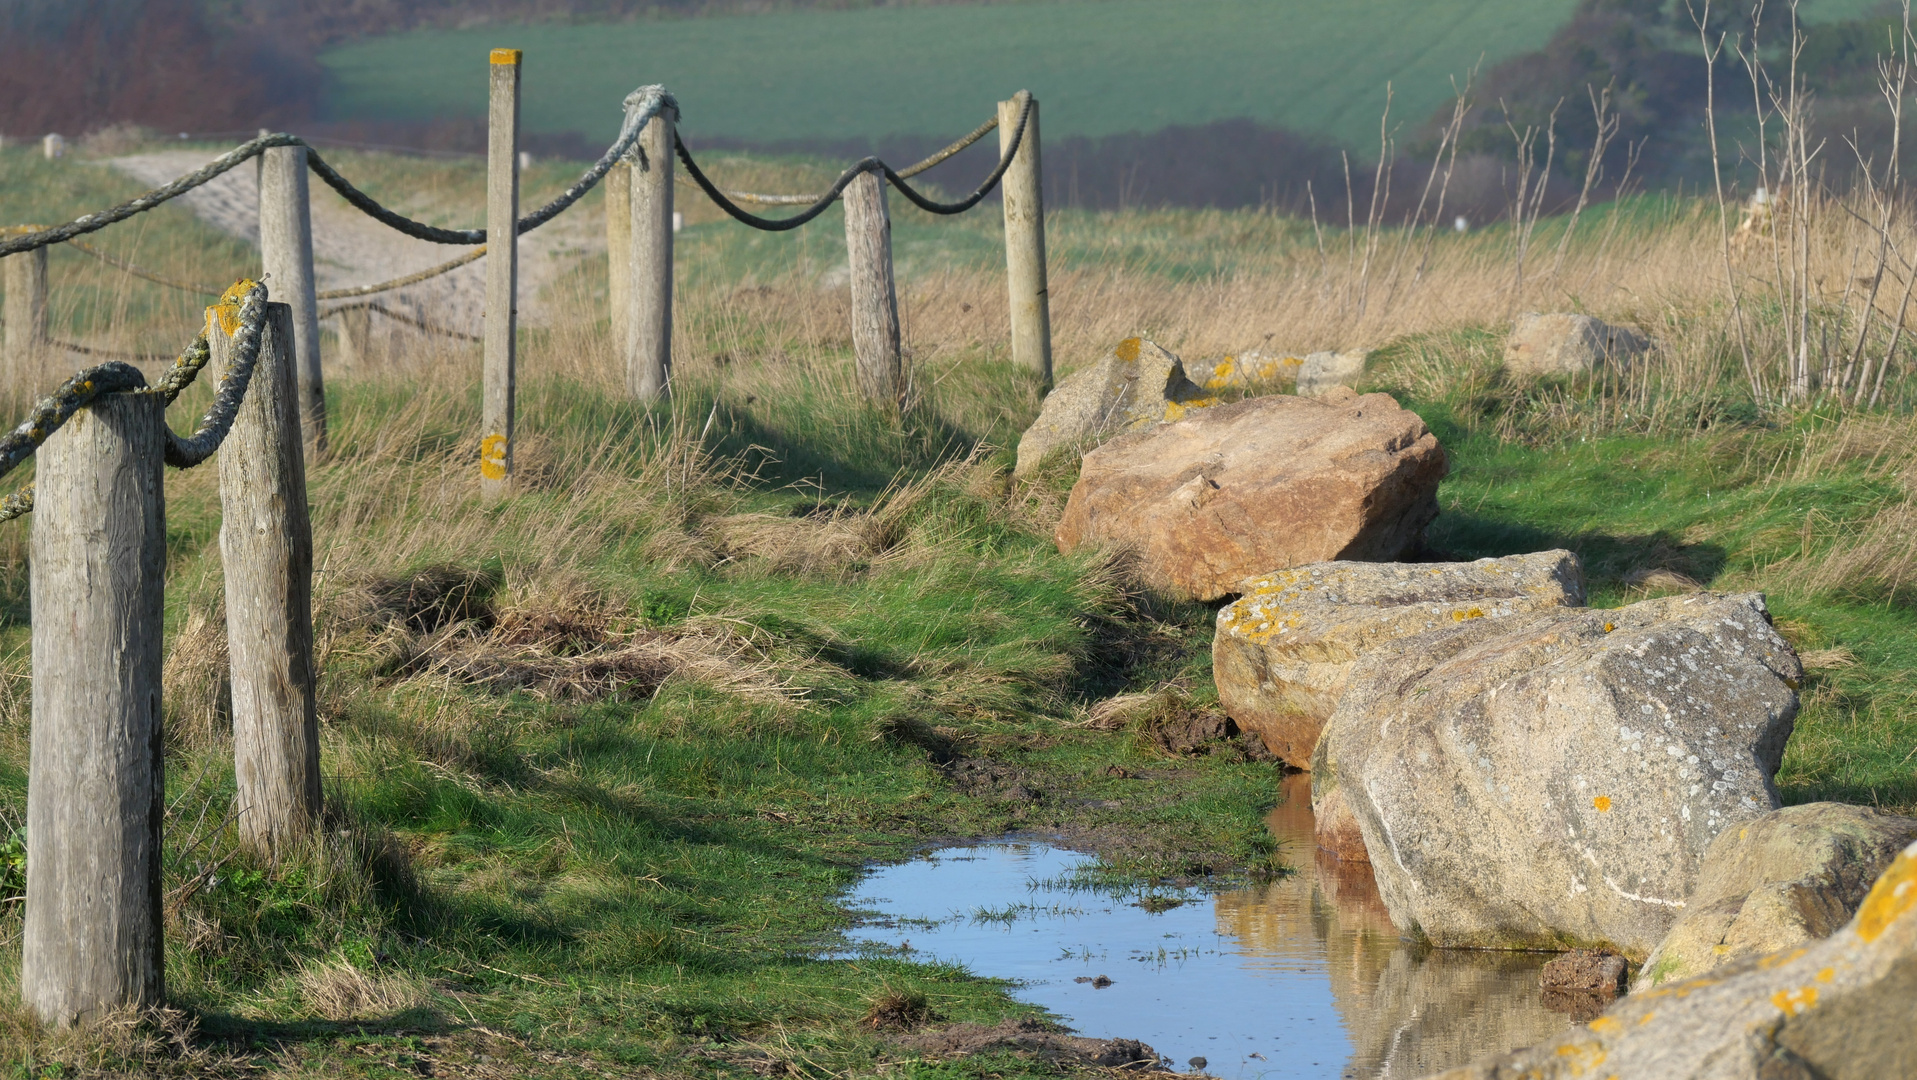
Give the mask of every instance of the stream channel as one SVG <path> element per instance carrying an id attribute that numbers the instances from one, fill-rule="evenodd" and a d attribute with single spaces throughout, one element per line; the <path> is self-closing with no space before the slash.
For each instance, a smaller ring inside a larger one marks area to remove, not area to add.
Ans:
<path id="1" fill-rule="evenodd" d="M 849 894 L 848 904 L 865 917 L 849 934 L 857 942 L 909 951 L 915 958 L 960 963 L 976 975 L 1015 980 L 1014 996 L 1052 1011 L 1084 1036 L 1141 1039 L 1183 1070 L 1202 1057 L 1202 1071 L 1223 1078 L 1412 1078 L 1554 1037 L 1569 1028 L 1569 1017 L 1543 1008 L 1537 977 L 1549 954 L 1430 949 L 1400 940 L 1364 864 L 1343 864 L 1315 846 L 1309 802 L 1309 774 L 1285 777 L 1282 800 L 1267 821 L 1297 873 L 1258 887 L 1218 892 L 1162 890 L 1120 894 L 1088 887 L 1076 876 L 1094 865 L 1093 857 L 1025 840 L 942 849 L 906 863 L 876 868 Z"/>

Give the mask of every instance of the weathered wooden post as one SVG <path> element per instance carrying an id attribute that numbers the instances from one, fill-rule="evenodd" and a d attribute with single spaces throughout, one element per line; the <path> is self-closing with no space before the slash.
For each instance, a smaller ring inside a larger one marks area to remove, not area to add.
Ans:
<path id="1" fill-rule="evenodd" d="M 313 255 L 306 148 L 302 146 L 272 147 L 260 154 L 259 219 L 263 268 L 271 295 L 291 306 L 293 323 L 290 344 L 297 374 L 299 406 L 303 421 L 302 427 L 317 452 L 323 453 L 326 446 L 326 421 Z"/>
<path id="2" fill-rule="evenodd" d="M 873 402 L 894 409 L 900 409 L 905 388 L 901 363 L 900 329 L 895 290 L 884 174 L 874 170 L 862 173 L 844 189 L 843 197 L 852 307 L 852 332 L 858 381 L 863 394 Z"/>
<path id="3" fill-rule="evenodd" d="M 371 311 L 366 307 L 349 307 L 335 313 L 338 348 L 339 369 L 363 373 L 371 367 Z"/>
<path id="4" fill-rule="evenodd" d="M 311 607 L 312 552 L 294 346 L 297 324 L 290 304 L 268 303 L 257 366 L 219 457 L 222 521 L 220 537 L 231 675 L 237 828 L 245 843 L 273 858 L 308 832 L 320 813 L 321 795 Z M 238 303 L 208 309 L 208 337 L 215 372 L 225 373 L 236 349 Z"/>
<path id="5" fill-rule="evenodd" d="M 519 113 L 521 50 L 496 48 L 490 53 L 486 316 L 483 347 L 483 432 L 480 451 L 481 491 L 490 500 L 510 492 L 513 466 L 517 252 L 517 229 L 519 184 L 517 132 Z"/>
<path id="6" fill-rule="evenodd" d="M 5 390 L 31 394 L 48 392 L 52 388 L 40 386 L 44 358 L 49 345 L 48 312 L 47 249 L 43 247 L 1 259 L 0 288 L 4 288 L 5 354 L 0 372 Z"/>
<path id="7" fill-rule="evenodd" d="M 45 1022 L 63 1026 L 90 1021 L 117 1007 L 160 1005 L 164 990 L 161 892 L 163 788 L 161 686 L 165 541 L 162 464 L 164 401 L 155 395 L 117 394 L 100 397 L 36 451 L 36 501 L 30 545 L 30 587 L 36 600 L 31 629 L 32 697 L 27 819 L 27 887 L 20 980 L 23 1001 Z"/>
<path id="8" fill-rule="evenodd" d="M 604 177 L 606 228 L 608 251 L 608 296 L 612 353 L 622 361 L 626 356 L 627 333 L 630 322 L 631 220 L 631 187 L 632 165 L 623 161 L 614 165 Z"/>
<path id="9" fill-rule="evenodd" d="M 1022 91 L 1012 99 L 998 103 L 998 127 L 1002 155 L 1010 145 L 1022 107 L 1029 99 L 1030 110 L 1016 154 L 1002 180 L 1001 190 L 1004 216 L 1012 355 L 1015 363 L 1036 375 L 1047 389 L 1052 384 L 1052 368 L 1038 105 L 1027 91 Z"/>
<path id="10" fill-rule="evenodd" d="M 677 112 L 667 105 L 648 121 L 637 143 L 631 166 L 630 223 L 631 233 L 629 283 L 631 306 L 626 347 L 628 392 L 639 401 L 657 401 L 670 396 L 674 238 L 673 223 L 674 179 L 673 132 Z"/>

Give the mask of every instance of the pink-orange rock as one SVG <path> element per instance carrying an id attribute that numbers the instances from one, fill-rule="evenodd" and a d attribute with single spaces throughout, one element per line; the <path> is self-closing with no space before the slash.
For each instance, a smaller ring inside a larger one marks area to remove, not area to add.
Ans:
<path id="1" fill-rule="evenodd" d="M 1359 824 L 1341 788 L 1334 787 L 1314 805 L 1315 825 L 1315 837 L 1318 847 L 1343 862 L 1369 863 L 1369 859 Z"/>
<path id="2" fill-rule="evenodd" d="M 1445 454 L 1422 420 L 1387 395 L 1343 393 L 1315 400 L 1277 394 L 1209 409 L 1186 418 L 1116 438 L 1086 455 L 1055 537 L 1062 552 L 1093 544 L 1134 549 L 1146 582 L 1166 593 L 1208 600 L 1237 593 L 1247 577 L 1310 563 L 1338 560 L 1390 561 L 1415 548 L 1425 527 L 1437 514 L 1436 489 L 1447 470 Z"/>

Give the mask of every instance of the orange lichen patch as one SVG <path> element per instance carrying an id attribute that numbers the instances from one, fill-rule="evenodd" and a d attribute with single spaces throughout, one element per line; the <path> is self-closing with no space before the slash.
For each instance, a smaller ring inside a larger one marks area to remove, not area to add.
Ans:
<path id="1" fill-rule="evenodd" d="M 1657 1014 L 1654 1012 L 1646 1012 L 1638 1021 L 1639 1026 L 1649 1024 Z"/>
<path id="2" fill-rule="evenodd" d="M 1834 968 L 1826 967 L 1818 972 L 1815 977 L 1818 982 L 1827 983 L 1831 982 L 1834 978 L 1835 973 Z"/>
<path id="3" fill-rule="evenodd" d="M 1140 352 L 1141 344 L 1141 338 L 1133 337 L 1120 342 L 1113 351 L 1115 356 L 1121 361 L 1129 363 L 1137 360 Z"/>
<path id="4" fill-rule="evenodd" d="M 1818 995 L 1817 987 L 1805 986 L 1794 990 L 1781 990 L 1771 996 L 1771 1003 L 1788 1016 L 1794 1016 L 1816 1007 Z"/>
<path id="5" fill-rule="evenodd" d="M 1569 1043 L 1559 1045 L 1555 1052 L 1559 1057 L 1567 1059 L 1566 1063 L 1571 1075 L 1577 1076 L 1597 1067 L 1607 1059 L 1608 1055 L 1601 1045 L 1593 1042 Z"/>
<path id="6" fill-rule="evenodd" d="M 1762 970 L 1770 970 L 1797 960 L 1806 954 L 1809 949 L 1801 947 L 1787 951 L 1782 951 L 1768 955 L 1760 959 L 1757 963 L 1758 968 Z"/>
<path id="7" fill-rule="evenodd" d="M 1701 976 L 1674 985 L 1635 993 L 1633 997 L 1648 1000 L 1669 996 L 1673 996 L 1682 999 L 1695 992 L 1720 984 L 1722 979 L 1705 976 Z"/>
<path id="8" fill-rule="evenodd" d="M 215 304 L 207 309 L 207 330 L 210 335 L 216 328 L 230 338 L 237 333 L 241 325 L 240 317 L 241 307 L 245 298 L 259 283 L 250 279 L 240 279 L 227 289 Z"/>
<path id="9" fill-rule="evenodd" d="M 480 452 L 480 468 L 482 476 L 490 481 L 504 479 L 507 444 L 505 436 L 495 433 L 487 435 L 482 441 Z"/>
<path id="10" fill-rule="evenodd" d="M 507 65 L 516 66 L 520 64 L 523 56 L 522 50 L 506 48 L 497 48 L 490 51 L 490 63 L 494 65 Z"/>
<path id="11" fill-rule="evenodd" d="M 1891 924 L 1917 904 L 1917 853 L 1907 849 L 1893 861 L 1890 868 L 1879 878 L 1859 910 L 1855 923 L 1858 938 L 1867 943 L 1874 942 Z"/>
<path id="12" fill-rule="evenodd" d="M 1608 633 L 1613 632 L 1616 628 L 1614 623 L 1606 622 L 1603 626 L 1603 632 Z"/>
<path id="13" fill-rule="evenodd" d="M 1475 606 L 1464 610 L 1453 610 L 1452 615 L 1453 620 L 1458 622 L 1485 617 L 1485 612 L 1480 608 Z"/>
<path id="14" fill-rule="evenodd" d="M 1601 813 L 1608 813 L 1612 807 L 1612 799 L 1608 796 L 1600 795 L 1593 798 L 1593 805 L 1596 810 Z"/>
<path id="15" fill-rule="evenodd" d="M 1621 1025 L 1615 1018 L 1604 1016 L 1591 1021 L 1588 1026 L 1593 1031 L 1601 1033 L 1611 1033 L 1621 1029 Z"/>
<path id="16" fill-rule="evenodd" d="M 1205 408 L 1217 404 L 1217 399 L 1212 397 L 1193 398 L 1183 402 L 1172 401 L 1167 403 L 1164 419 L 1167 422 L 1174 422 L 1184 418 L 1189 412 Z"/>

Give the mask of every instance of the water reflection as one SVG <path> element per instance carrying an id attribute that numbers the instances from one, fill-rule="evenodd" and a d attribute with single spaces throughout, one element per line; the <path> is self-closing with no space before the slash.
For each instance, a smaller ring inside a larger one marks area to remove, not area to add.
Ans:
<path id="1" fill-rule="evenodd" d="M 883 917 L 853 932 L 856 939 L 910 949 L 915 956 L 963 963 L 976 974 L 1019 980 L 1018 997 L 1057 1012 L 1087 1036 L 1141 1038 L 1180 1065 L 1203 1056 L 1205 1071 L 1221 1077 L 1412 1078 L 1481 1056 L 1543 1040 L 1563 1030 L 1568 1021 L 1541 1006 L 1536 977 L 1544 955 L 1430 950 L 1401 942 L 1365 868 L 1314 856 L 1307 775 L 1287 778 L 1283 801 L 1268 821 L 1300 872 L 1264 887 L 1210 895 L 1119 896 L 1085 887 L 1072 876 L 1091 862 L 1087 857 L 1037 844 L 998 844 L 946 851 L 868 874 L 850 901 Z"/>

